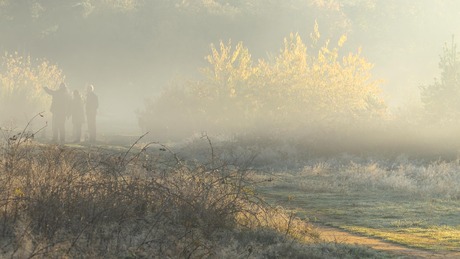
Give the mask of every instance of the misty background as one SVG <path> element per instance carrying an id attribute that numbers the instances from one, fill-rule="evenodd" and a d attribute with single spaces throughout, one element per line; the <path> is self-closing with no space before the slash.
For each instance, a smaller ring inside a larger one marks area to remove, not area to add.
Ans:
<path id="1" fill-rule="evenodd" d="M 348 38 L 342 49 L 343 54 L 361 49 L 361 56 L 374 65 L 372 72 L 374 79 L 381 79 L 382 97 L 390 110 L 395 111 L 421 106 L 419 86 L 432 83 L 435 77 L 439 77 L 439 57 L 446 42 L 450 42 L 453 35 L 459 35 L 460 2 L 453 0 L 438 1 L 432 0 L 286 0 L 238 0 L 234 1 L 214 0 L 0 0 L 0 51 L 47 60 L 61 70 L 70 89 L 83 90 L 88 83 L 93 84 L 99 97 L 100 105 L 98 116 L 99 134 L 134 135 L 144 133 L 138 124 L 137 111 L 144 109 L 144 100 L 158 97 L 164 88 L 172 84 L 189 80 L 201 80 L 200 68 L 207 66 L 205 57 L 210 54 L 210 45 L 229 41 L 233 43 L 242 42 L 252 55 L 253 60 L 264 59 L 278 53 L 289 34 L 298 32 L 302 38 L 308 39 L 316 20 L 323 40 L 330 39 L 335 42 L 344 34 Z"/>

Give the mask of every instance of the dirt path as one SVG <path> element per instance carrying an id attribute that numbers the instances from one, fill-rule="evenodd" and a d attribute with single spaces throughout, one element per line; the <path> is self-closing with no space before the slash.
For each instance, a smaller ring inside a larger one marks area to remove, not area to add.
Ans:
<path id="1" fill-rule="evenodd" d="M 415 249 L 384 241 L 376 238 L 368 237 L 350 233 L 336 228 L 319 225 L 316 225 L 317 229 L 320 234 L 320 238 L 328 242 L 334 242 L 346 244 L 360 245 L 370 247 L 376 250 L 383 251 L 393 254 L 401 256 L 404 258 L 447 258 L 449 259 L 460 258 L 460 252 L 442 251 L 431 251 Z"/>

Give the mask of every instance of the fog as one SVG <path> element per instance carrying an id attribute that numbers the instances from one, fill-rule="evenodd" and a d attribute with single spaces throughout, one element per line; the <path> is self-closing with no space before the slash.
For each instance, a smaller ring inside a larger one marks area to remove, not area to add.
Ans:
<path id="1" fill-rule="evenodd" d="M 255 66 L 259 60 L 274 61 L 283 47 L 283 39 L 294 33 L 299 33 L 310 56 L 315 56 L 317 50 L 311 46 L 310 38 L 316 22 L 321 36 L 318 45 L 323 46 L 328 39 L 332 48 L 343 34 L 348 39 L 338 53 L 341 57 L 351 53 L 357 53 L 373 66 L 371 80 L 379 80 L 377 86 L 382 92 L 377 96 L 384 101 L 387 108 L 387 115 L 379 121 L 391 121 L 392 117 L 405 122 L 412 121 L 406 116 L 413 115 L 418 122 L 423 115 L 415 115 L 414 110 L 423 114 L 420 87 L 432 84 L 442 75 L 438 65 L 445 43 L 450 44 L 453 35 L 460 35 L 459 20 L 460 2 L 453 0 L 448 1 L 424 0 L 345 0 L 273 1 L 251 0 L 226 1 L 222 0 L 153 0 L 113 0 L 109 1 L 91 0 L 58 0 L 28 1 L 0 0 L 0 51 L 29 57 L 33 60 L 46 60 L 60 69 L 70 90 L 84 91 L 86 85 L 93 84 L 100 103 L 97 120 L 99 137 L 140 135 L 149 130 L 152 139 L 168 140 L 173 138 L 175 128 L 182 129 L 192 126 L 187 119 L 176 119 L 166 127 L 155 129 L 139 126 L 139 114 L 146 110 L 150 101 L 160 103 L 165 91 L 172 86 L 182 86 L 205 79 L 202 69 L 210 66 L 204 57 L 211 54 L 211 43 L 218 48 L 220 42 L 229 43 L 234 47 L 241 41 L 249 52 Z M 232 125 L 240 124 L 239 111 L 222 113 L 215 118 L 225 117 L 225 134 L 231 132 Z M 166 108 L 161 114 L 151 113 L 151 124 L 165 124 L 164 120 L 182 114 L 180 110 L 170 114 Z M 200 124 L 191 133 L 211 132 L 220 133 L 219 128 L 194 118 L 195 124 Z M 321 115 L 312 110 L 310 114 L 316 119 L 306 123 L 317 132 L 322 124 Z M 261 129 L 272 128 L 269 121 L 274 117 L 257 117 L 259 124 L 254 128 Z M 400 128 L 401 124 L 393 121 L 380 132 L 393 130 L 395 125 Z M 302 119 L 294 117 L 278 122 L 288 124 Z M 372 123 L 359 122 L 368 125 L 382 125 L 373 119 Z M 247 133 L 249 126 L 235 127 Z M 344 126 L 342 122 L 336 125 L 337 131 Z M 26 117 L 31 117 L 34 111 L 29 111 Z M 286 134 L 283 128 L 276 134 Z M 309 108 L 298 106 L 298 110 L 304 110 Z M 243 120 L 249 120 L 254 117 L 246 116 Z M 178 95 L 175 101 L 182 102 Z M 36 113 L 44 107 L 37 107 Z M 411 130 L 418 127 L 411 124 Z M 12 110 L 22 110 L 21 106 Z M 275 116 L 288 116 L 282 113 Z M 49 115 L 49 106 L 45 108 Z"/>

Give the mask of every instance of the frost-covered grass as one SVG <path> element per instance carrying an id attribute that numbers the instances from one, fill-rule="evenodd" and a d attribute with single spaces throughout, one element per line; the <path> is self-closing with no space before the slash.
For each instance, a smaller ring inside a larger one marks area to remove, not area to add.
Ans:
<path id="1" fill-rule="evenodd" d="M 268 201 L 297 209 L 300 215 L 323 224 L 334 226 L 358 233 L 377 237 L 414 247 L 438 250 L 456 250 L 460 245 L 460 237 L 458 233 L 460 221 L 460 160 L 445 160 L 439 159 L 433 160 L 413 159 L 405 155 L 395 156 L 395 158 L 356 156 L 343 154 L 339 156 L 307 161 L 305 166 L 297 171 L 277 171 L 268 176 L 259 176 L 263 179 L 270 177 L 271 183 L 259 189 Z"/>
<path id="2" fill-rule="evenodd" d="M 255 176 L 255 169 L 249 166 L 252 160 L 242 155 L 227 162 L 221 159 L 218 145 L 214 147 L 209 139 L 203 139 L 206 147 L 202 153 L 195 153 L 182 149 L 180 155 L 166 146 L 154 143 L 133 145 L 129 147 L 93 147 L 50 145 L 35 143 L 32 135 L 24 132 L 2 139 L 0 153 L 0 257 L 15 258 L 236 258 L 386 258 L 387 255 L 363 247 L 340 244 L 319 244 L 318 234 L 313 226 L 282 207 L 273 207 L 263 202 L 255 191 L 258 180 Z"/>
<path id="3" fill-rule="evenodd" d="M 438 146 L 438 149 L 413 149 L 407 146 L 400 151 L 390 148 L 382 148 L 356 149 L 352 152 L 320 152 L 307 141 L 303 142 L 281 141 L 260 139 L 251 141 L 222 141 L 215 146 L 221 157 L 234 161 L 251 160 L 251 166 L 255 173 L 250 178 L 261 183 L 256 189 L 270 204 L 282 206 L 295 211 L 297 215 L 310 221 L 341 228 L 352 232 L 374 236 L 413 247 L 435 250 L 454 250 L 460 246 L 460 239 L 457 234 L 460 221 L 460 161 L 451 147 L 444 149 Z M 204 159 L 210 155 L 197 145 L 185 145 L 186 153 L 199 154 Z"/>

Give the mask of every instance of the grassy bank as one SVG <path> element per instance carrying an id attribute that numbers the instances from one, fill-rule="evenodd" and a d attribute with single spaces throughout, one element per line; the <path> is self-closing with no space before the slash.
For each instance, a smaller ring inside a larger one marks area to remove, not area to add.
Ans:
<path id="1" fill-rule="evenodd" d="M 207 160 L 184 159 L 166 146 L 157 143 L 137 144 L 121 148 L 94 146 L 64 146 L 35 143 L 33 135 L 24 131 L 6 136 L 2 141 L 0 173 L 0 252 L 2 257 L 13 258 L 228 258 L 386 258 L 387 255 L 363 247 L 332 243 L 321 243 L 314 227 L 281 207 L 273 207 L 263 201 L 256 193 L 258 178 L 253 170 L 240 160 L 231 163 L 220 159 L 210 140 L 204 140 L 208 147 Z"/>
<path id="2" fill-rule="evenodd" d="M 269 176 L 272 180 L 271 184 L 258 189 L 267 200 L 274 204 L 280 204 L 296 210 L 300 216 L 324 224 L 341 228 L 352 232 L 380 238 L 412 247 L 441 251 L 458 251 L 460 246 L 460 221 L 458 217 L 460 204 L 460 164 L 459 160 L 429 162 L 417 160 L 411 160 L 403 156 L 393 160 L 385 160 L 365 159 L 361 157 L 338 158 L 328 159 L 308 165 L 296 172 L 276 172 Z"/>

